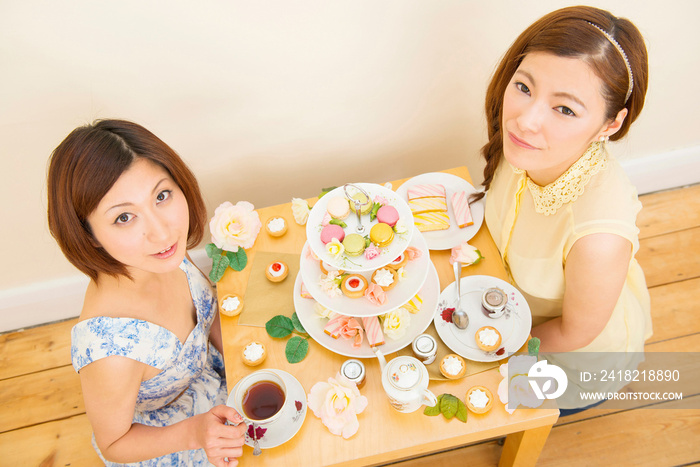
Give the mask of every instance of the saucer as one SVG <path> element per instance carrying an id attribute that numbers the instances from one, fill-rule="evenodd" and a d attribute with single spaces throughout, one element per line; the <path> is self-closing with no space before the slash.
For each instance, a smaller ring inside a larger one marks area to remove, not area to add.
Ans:
<path id="1" fill-rule="evenodd" d="M 292 375 L 282 370 L 274 369 L 268 369 L 282 378 L 287 389 L 287 399 L 284 406 L 281 410 L 284 411 L 281 417 L 274 421 L 263 426 L 257 427 L 257 436 L 259 445 L 261 449 L 268 449 L 276 447 L 290 440 L 299 430 L 304 422 L 307 410 L 307 402 L 305 390 L 299 381 Z M 251 447 L 254 447 L 253 432 L 253 428 L 250 424 L 245 436 L 245 444 Z M 235 385 L 228 398 L 235 393 Z M 232 407 L 232 403 L 227 400 L 227 405 Z"/>

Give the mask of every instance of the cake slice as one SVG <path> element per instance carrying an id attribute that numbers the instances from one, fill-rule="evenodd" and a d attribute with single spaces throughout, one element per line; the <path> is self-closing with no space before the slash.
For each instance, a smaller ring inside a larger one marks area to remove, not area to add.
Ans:
<path id="1" fill-rule="evenodd" d="M 375 347 L 381 345 L 385 343 L 381 325 L 377 316 L 370 317 L 362 317 L 362 323 L 364 327 L 366 336 L 369 343 L 371 347 Z"/>
<path id="2" fill-rule="evenodd" d="M 413 185 L 407 189 L 407 197 L 409 201 L 413 199 L 423 198 L 430 197 L 440 197 L 445 198 L 446 194 L 444 186 L 439 184 L 424 184 L 422 185 Z"/>
<path id="3" fill-rule="evenodd" d="M 421 297 L 417 294 L 410 300 L 405 304 L 401 307 L 408 311 L 412 314 L 416 314 L 420 311 L 423 301 Z"/>
<path id="4" fill-rule="evenodd" d="M 440 211 L 438 212 L 429 212 L 414 215 L 414 223 L 418 230 L 422 232 L 444 230 L 448 229 L 450 226 L 449 215 L 445 212 Z"/>
<path id="5" fill-rule="evenodd" d="M 473 225 L 473 221 L 466 192 L 462 191 L 453 194 L 451 201 L 457 225 L 461 228 L 471 225 Z"/>
<path id="6" fill-rule="evenodd" d="M 408 201 L 409 206 L 411 209 L 413 215 L 418 214 L 426 212 L 441 211 L 447 212 L 447 206 L 446 199 L 442 197 L 430 197 L 426 198 L 421 198 L 413 199 Z"/>

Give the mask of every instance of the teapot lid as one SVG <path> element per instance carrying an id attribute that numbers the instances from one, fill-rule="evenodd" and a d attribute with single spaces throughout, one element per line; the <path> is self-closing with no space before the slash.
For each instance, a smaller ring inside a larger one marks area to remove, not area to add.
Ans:
<path id="1" fill-rule="evenodd" d="M 387 374 L 391 384 L 398 389 L 405 390 L 411 389 L 419 383 L 423 377 L 421 367 L 420 369 L 418 361 L 409 357 L 407 358 L 397 357 L 390 362 Z"/>

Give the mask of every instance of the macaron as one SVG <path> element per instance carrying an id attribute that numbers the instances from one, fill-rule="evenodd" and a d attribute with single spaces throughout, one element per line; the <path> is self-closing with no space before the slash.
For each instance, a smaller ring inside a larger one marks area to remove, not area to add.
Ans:
<path id="1" fill-rule="evenodd" d="M 329 224 L 324 226 L 321 232 L 320 237 L 323 244 L 327 244 L 331 242 L 333 238 L 336 238 L 339 242 L 343 242 L 345 235 L 343 228 L 337 225 L 333 224 Z"/>
<path id="2" fill-rule="evenodd" d="M 345 219 L 349 215 L 350 211 L 350 205 L 347 199 L 342 197 L 337 197 L 329 200 L 327 206 L 327 211 L 333 219 Z"/>
<path id="3" fill-rule="evenodd" d="M 345 249 L 345 252 L 347 255 L 352 257 L 361 255 L 365 249 L 365 238 L 359 234 L 353 233 L 352 234 L 348 234 L 342 242 Z"/>
<path id="4" fill-rule="evenodd" d="M 371 228 L 370 233 L 370 240 L 378 247 L 386 247 L 393 241 L 394 235 L 393 229 L 387 224 L 383 223 L 377 223 Z"/>
<path id="5" fill-rule="evenodd" d="M 387 205 L 383 205 L 377 212 L 377 218 L 378 222 L 386 224 L 393 228 L 399 219 L 399 214 L 397 210 L 393 206 Z"/>
<path id="6" fill-rule="evenodd" d="M 371 211 L 373 206 L 373 202 L 369 199 L 367 197 L 364 193 L 360 192 L 352 196 L 352 199 L 348 202 L 353 212 L 358 212 L 355 208 L 355 204 L 354 200 L 360 201 L 360 214 L 364 215 Z"/>

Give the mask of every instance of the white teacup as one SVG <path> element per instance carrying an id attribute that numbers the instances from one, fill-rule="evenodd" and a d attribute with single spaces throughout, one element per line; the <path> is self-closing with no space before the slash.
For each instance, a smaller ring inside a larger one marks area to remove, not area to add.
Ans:
<path id="1" fill-rule="evenodd" d="M 276 420 L 281 416 L 287 401 L 287 392 L 285 384 L 282 378 L 274 372 L 267 370 L 258 370 L 242 378 L 228 397 L 227 404 L 232 407 L 243 417 L 247 424 L 254 424 L 259 426 L 268 424 Z"/>

